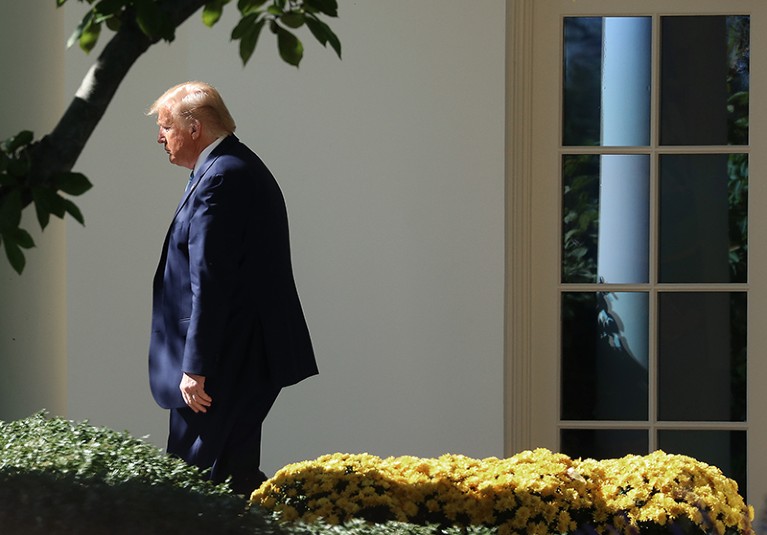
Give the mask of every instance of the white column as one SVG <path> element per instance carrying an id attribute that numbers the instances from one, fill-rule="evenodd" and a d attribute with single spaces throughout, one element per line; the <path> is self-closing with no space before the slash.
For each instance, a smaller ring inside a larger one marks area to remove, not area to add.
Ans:
<path id="1" fill-rule="evenodd" d="M 598 278 L 608 283 L 642 283 L 648 281 L 649 227 L 649 157 L 645 155 L 602 155 L 601 160 L 599 237 L 598 250 Z M 651 19 L 647 17 L 605 17 L 603 28 L 602 105 L 602 146 L 643 146 L 649 144 L 651 54 Z M 620 319 L 624 329 L 623 333 L 632 357 L 646 367 L 647 363 L 647 314 L 646 299 L 633 299 L 624 293 L 624 298 L 612 301 L 613 313 Z"/>
<path id="2" fill-rule="evenodd" d="M 648 155 L 602 155 L 600 167 L 600 205 L 598 256 L 598 277 L 609 283 L 643 283 L 648 281 L 649 227 L 649 181 L 650 163 Z"/>
<path id="3" fill-rule="evenodd" d="M 9 267 L 4 251 L 0 248 L 0 375 L 0 421 L 18 419 L 44 409 L 58 415 L 67 415 L 66 296 L 66 259 L 65 224 L 54 217 L 45 232 L 41 231 L 31 208 L 25 215 L 22 226 L 33 234 L 37 247 L 26 252 L 27 266 L 20 277 Z M 0 79 L 0 93 L 6 97 L 0 100 L 0 139 L 4 139 L 24 129 L 33 130 L 38 139 L 51 129 L 62 110 L 65 38 L 61 15 L 52 2 L 6 2 L 0 20 L 0 65 L 4 66 L 5 73 Z"/>
<path id="4" fill-rule="evenodd" d="M 598 264 L 598 275 L 610 283 L 634 283 L 647 282 L 648 266 L 649 159 L 645 156 L 633 155 L 604 155 L 601 160 L 600 221 Z M 647 17 L 605 17 L 603 27 L 602 107 L 602 146 L 641 146 L 649 144 L 651 48 L 651 19 Z"/>
<path id="5" fill-rule="evenodd" d="M 651 47 L 652 39 L 651 17 L 604 17 L 603 22 L 602 99 L 602 146 L 641 146 L 649 144 L 650 124 Z"/>

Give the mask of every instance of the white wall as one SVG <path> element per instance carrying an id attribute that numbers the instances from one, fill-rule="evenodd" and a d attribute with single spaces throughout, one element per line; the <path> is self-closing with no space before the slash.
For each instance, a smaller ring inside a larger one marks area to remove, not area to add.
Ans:
<path id="1" fill-rule="evenodd" d="M 234 4 L 216 29 L 205 29 L 197 16 L 183 27 L 173 45 L 159 44 L 142 57 L 129 75 L 77 165 L 96 185 L 81 201 L 87 227 L 68 224 L 68 417 L 129 431 L 163 445 L 167 415 L 152 403 L 145 377 L 151 281 L 166 229 L 185 183 L 185 170 L 171 166 L 155 139 L 154 120 L 142 115 L 148 104 L 172 84 L 189 79 L 208 80 L 220 89 L 238 123 L 238 135 L 265 159 L 284 190 L 290 215 L 295 273 L 320 366 L 320 375 L 283 392 L 264 427 L 264 469 L 270 472 L 287 463 L 336 451 L 432 456 L 451 451 L 479 457 L 503 454 L 504 130 L 504 0 L 485 0 L 468 7 L 464 0 L 340 1 L 340 19 L 331 23 L 345 47 L 342 62 L 305 34 L 306 58 L 298 71 L 279 61 L 273 36 L 266 31 L 250 64 L 244 69 L 228 36 L 237 18 Z M 71 95 L 92 59 L 75 50 L 67 52 L 67 92 Z M 84 8 L 76 3 L 67 8 L 67 28 L 73 28 Z"/>

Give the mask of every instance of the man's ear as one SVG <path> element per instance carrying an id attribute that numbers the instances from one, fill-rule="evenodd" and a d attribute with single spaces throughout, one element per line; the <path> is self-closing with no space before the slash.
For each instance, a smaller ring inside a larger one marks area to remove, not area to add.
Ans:
<path id="1" fill-rule="evenodd" d="M 193 139 L 195 139 L 199 137 L 201 132 L 201 126 L 199 121 L 195 119 L 193 119 L 190 123 L 190 132 Z"/>

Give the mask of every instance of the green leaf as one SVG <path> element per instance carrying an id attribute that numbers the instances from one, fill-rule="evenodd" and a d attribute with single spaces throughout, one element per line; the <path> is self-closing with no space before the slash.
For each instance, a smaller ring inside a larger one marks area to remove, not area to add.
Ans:
<path id="1" fill-rule="evenodd" d="M 34 241 L 30 234 L 25 230 L 21 228 L 18 228 L 13 231 L 13 235 L 17 244 L 22 248 L 27 249 L 33 248 L 35 245 Z"/>
<path id="2" fill-rule="evenodd" d="M 79 208 L 71 201 L 67 199 L 64 199 L 64 205 L 67 212 L 77 221 L 82 225 L 85 226 L 84 218 Z"/>
<path id="3" fill-rule="evenodd" d="M 153 37 L 158 36 L 163 28 L 163 15 L 158 6 L 153 0 L 135 0 L 136 10 L 136 21 L 143 33 L 149 37 Z"/>
<path id="4" fill-rule="evenodd" d="M 51 213 L 62 220 L 66 212 L 66 199 L 62 197 L 54 192 L 53 196 L 51 198 L 50 213 Z"/>
<path id="5" fill-rule="evenodd" d="M 233 30 L 231 34 L 231 40 L 238 40 L 242 38 L 245 34 L 254 24 L 258 18 L 259 14 L 253 13 L 243 17 L 238 23 Z"/>
<path id="6" fill-rule="evenodd" d="M 44 229 L 48 221 L 48 214 L 52 214 L 62 219 L 66 212 L 66 200 L 55 191 L 47 187 L 39 187 L 32 191 L 33 200 L 35 204 L 39 222 Z"/>
<path id="7" fill-rule="evenodd" d="M 17 177 L 26 177 L 29 173 L 31 167 L 31 163 L 28 157 L 24 156 L 18 158 L 10 158 L 8 161 L 7 170 L 10 175 Z"/>
<path id="8" fill-rule="evenodd" d="M 6 193 L 4 197 L 0 201 L 0 227 L 4 232 L 8 229 L 15 229 L 20 225 L 22 209 L 21 192 L 18 188 L 15 188 Z"/>
<path id="9" fill-rule="evenodd" d="M 19 228 L 18 225 L 4 230 L 0 234 L 1 240 L 3 243 L 8 260 L 12 267 L 17 273 L 21 274 L 25 266 L 26 261 L 21 248 L 28 249 L 35 246 L 34 241 L 31 236 L 26 230 Z"/>
<path id="10" fill-rule="evenodd" d="M 88 53 L 94 48 L 100 35 L 101 28 L 101 24 L 97 22 L 94 17 L 91 17 L 86 25 L 83 29 L 79 39 L 79 45 L 82 50 Z"/>
<path id="11" fill-rule="evenodd" d="M 36 216 L 38 220 L 40 227 L 44 230 L 47 226 L 50 220 L 50 212 L 45 210 L 38 202 L 34 202 Z"/>
<path id="12" fill-rule="evenodd" d="M 6 255 L 12 268 L 19 274 L 23 272 L 26 262 L 24 255 L 18 244 L 10 240 L 6 234 L 3 234 L 3 239 Z"/>
<path id="13" fill-rule="evenodd" d="M 173 42 L 175 38 L 176 25 L 172 22 L 170 18 L 166 16 L 163 16 L 160 22 L 159 36 L 164 40 L 169 43 Z"/>
<path id="14" fill-rule="evenodd" d="M 254 51 L 260 34 L 265 22 L 265 19 L 261 19 L 248 29 L 242 37 L 240 41 L 240 56 L 243 62 L 243 65 L 247 64 Z"/>
<path id="15" fill-rule="evenodd" d="M 84 25 L 84 18 L 82 22 L 77 26 L 68 39 L 66 45 L 67 48 L 71 48 L 75 43 L 79 42 L 80 37 L 81 37 Z M 87 18 L 90 14 L 90 11 L 86 16 Z"/>
<path id="16" fill-rule="evenodd" d="M 267 0 L 238 0 L 238 9 L 243 15 L 247 15 L 257 10 L 266 3 Z"/>
<path id="17" fill-rule="evenodd" d="M 123 8 L 126 4 L 126 0 L 100 0 L 96 5 L 93 10 L 96 15 L 99 22 L 102 22 L 122 12 Z"/>
<path id="18" fill-rule="evenodd" d="M 329 35 L 328 36 L 328 41 L 336 53 L 340 60 L 342 56 L 341 49 L 341 43 L 337 36 L 328 28 Z"/>
<path id="19" fill-rule="evenodd" d="M 338 7 L 337 0 L 305 0 L 305 4 L 312 7 L 325 14 L 331 17 L 338 17 Z"/>
<path id="20" fill-rule="evenodd" d="M 96 21 L 95 12 L 92 10 L 86 14 L 67 42 L 67 47 L 72 46 L 76 41 L 84 52 L 89 53 L 95 46 L 100 35 L 101 27 L 100 23 Z"/>
<path id="21" fill-rule="evenodd" d="M 339 58 L 341 58 L 341 45 L 340 41 L 336 35 L 327 24 L 312 15 L 306 18 L 306 23 L 311 32 L 318 41 L 324 46 L 329 42 Z"/>
<path id="22" fill-rule="evenodd" d="M 220 19 L 222 15 L 224 3 L 224 0 L 209 0 L 204 6 L 202 16 L 203 23 L 207 26 L 210 27 L 214 26 Z"/>
<path id="23" fill-rule="evenodd" d="M 305 17 L 303 13 L 293 11 L 284 13 L 280 18 L 280 20 L 285 26 L 296 29 L 301 27 L 305 21 Z"/>
<path id="24" fill-rule="evenodd" d="M 81 173 L 71 172 L 67 172 L 56 175 L 54 179 L 56 186 L 67 194 L 77 196 L 82 194 L 92 188 L 92 185 L 86 176 Z"/>
<path id="25" fill-rule="evenodd" d="M 65 4 L 67 0 L 56 0 L 56 7 L 60 7 L 64 5 Z"/>
<path id="26" fill-rule="evenodd" d="M 274 23 L 273 28 L 277 36 L 279 53 L 283 60 L 289 64 L 298 67 L 299 64 L 303 56 L 303 46 L 299 39 L 294 34 L 275 24 Z"/>
<path id="27" fill-rule="evenodd" d="M 47 227 L 50 219 L 51 207 L 52 202 L 50 199 L 51 196 L 56 196 L 55 192 L 47 187 L 37 187 L 32 189 L 32 197 L 38 222 L 43 230 Z"/>
<path id="28" fill-rule="evenodd" d="M 109 29 L 114 32 L 118 32 L 122 26 L 122 22 L 120 18 L 115 16 L 111 16 L 106 19 L 106 24 Z"/>
<path id="29" fill-rule="evenodd" d="M 31 143 L 34 137 L 33 131 L 25 130 L 5 140 L 0 145 L 3 152 L 9 153 L 13 153 L 18 150 L 18 149 Z"/>
<path id="30" fill-rule="evenodd" d="M 326 46 L 328 39 L 327 32 L 325 31 L 326 25 L 312 15 L 311 15 L 306 18 L 306 23 L 311 32 L 318 41 L 324 46 Z"/>

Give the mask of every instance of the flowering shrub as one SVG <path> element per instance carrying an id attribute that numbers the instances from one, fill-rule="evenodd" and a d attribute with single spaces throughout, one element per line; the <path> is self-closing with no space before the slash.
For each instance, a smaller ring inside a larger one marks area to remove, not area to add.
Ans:
<path id="1" fill-rule="evenodd" d="M 689 531 L 724 534 L 752 534 L 753 509 L 745 504 L 737 489 L 737 484 L 723 475 L 719 469 L 686 456 L 666 454 L 660 450 L 645 456 L 632 456 L 606 461 L 577 460 L 542 449 L 523 452 L 507 459 L 490 458 L 478 460 L 459 455 L 445 455 L 433 460 L 407 456 L 383 459 L 367 454 L 334 454 L 286 466 L 251 495 L 251 502 L 276 512 L 284 520 L 310 522 L 321 520 L 334 524 L 361 518 L 373 522 L 395 521 L 426 525 L 497 526 L 499 534 L 523 533 L 534 534 L 566 533 L 589 527 L 600 533 L 629 533 L 675 527 Z"/>

